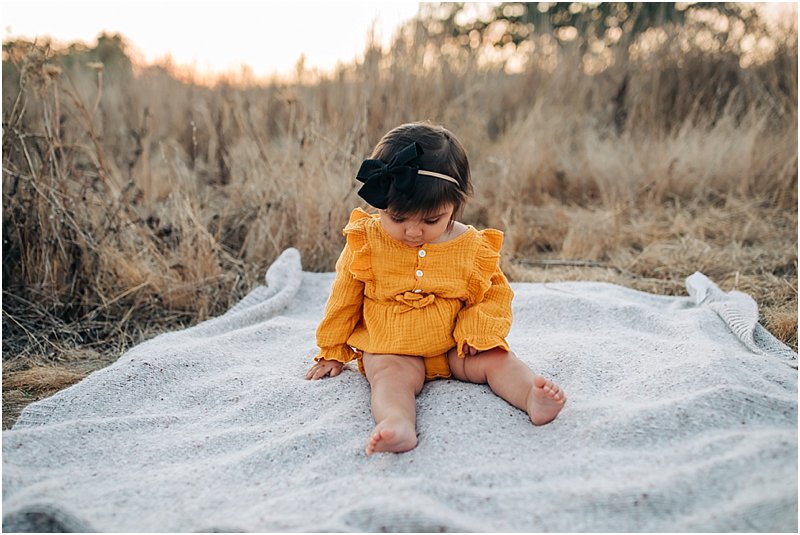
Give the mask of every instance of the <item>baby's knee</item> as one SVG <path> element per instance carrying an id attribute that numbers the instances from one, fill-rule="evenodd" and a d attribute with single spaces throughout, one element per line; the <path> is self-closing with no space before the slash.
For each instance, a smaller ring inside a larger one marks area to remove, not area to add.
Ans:
<path id="1" fill-rule="evenodd" d="M 497 348 L 492 349 L 480 352 L 477 355 L 454 359 L 456 362 L 451 362 L 451 369 L 454 368 L 458 369 L 457 378 L 474 383 L 483 384 L 488 381 L 488 376 L 492 374 L 495 370 L 502 368 L 513 357 L 513 353 Z"/>
<path id="2" fill-rule="evenodd" d="M 513 352 L 504 350 L 504 349 L 497 347 L 479 353 L 477 357 L 483 360 L 488 365 L 497 366 L 501 366 L 510 361 L 514 360 L 516 357 Z"/>
<path id="3" fill-rule="evenodd" d="M 505 350 L 501 348 L 493 348 L 479 353 L 473 357 L 466 357 L 465 361 L 465 365 L 472 364 L 479 364 L 481 369 L 481 378 L 489 374 L 506 366 L 516 358 L 513 352 Z"/>

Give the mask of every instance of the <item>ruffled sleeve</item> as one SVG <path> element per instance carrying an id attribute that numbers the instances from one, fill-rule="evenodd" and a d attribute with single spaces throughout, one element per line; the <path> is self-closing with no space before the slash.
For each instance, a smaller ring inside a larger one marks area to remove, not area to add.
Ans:
<path id="1" fill-rule="evenodd" d="M 481 351 L 499 347 L 507 351 L 509 347 L 505 339 L 511 327 L 513 291 L 500 268 L 500 254 L 503 238 L 502 232 L 492 229 L 481 231 L 482 240 L 477 249 L 474 262 L 474 268 L 467 283 L 467 296 L 466 305 L 458 315 L 454 332 L 459 356 L 463 358 L 463 347 L 465 343 Z"/>
<path id="2" fill-rule="evenodd" d="M 370 217 L 367 213 L 357 209 L 352 212 L 350 220 L 343 232 L 348 240 L 336 264 L 336 274 L 329 298 L 326 305 L 323 319 L 317 328 L 316 339 L 320 351 L 314 360 L 318 361 L 322 359 L 349 362 L 357 355 L 346 342 L 362 317 L 364 291 L 366 279 L 372 280 L 372 271 L 370 267 L 368 242 L 366 236 L 365 219 Z"/>
<path id="3" fill-rule="evenodd" d="M 348 225 L 342 230 L 347 240 L 347 247 L 352 251 L 352 258 L 349 264 L 348 270 L 355 278 L 365 283 L 374 281 L 374 278 L 371 266 L 370 248 L 367 236 L 367 230 L 366 225 L 373 218 L 363 210 L 357 208 L 352 211 Z"/>

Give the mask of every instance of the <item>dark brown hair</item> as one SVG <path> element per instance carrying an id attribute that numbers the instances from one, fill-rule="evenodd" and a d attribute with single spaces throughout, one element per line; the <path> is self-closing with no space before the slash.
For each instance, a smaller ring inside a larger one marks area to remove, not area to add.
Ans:
<path id="1" fill-rule="evenodd" d="M 454 205 L 453 218 L 460 214 L 468 197 L 472 192 L 469 162 L 463 146 L 453 134 L 443 127 L 422 122 L 399 125 L 384 135 L 373 150 L 370 158 L 388 162 L 400 151 L 413 142 L 417 142 L 422 148 L 423 152 L 415 164 L 421 169 L 447 175 L 457 180 L 459 185 L 446 180 L 425 175 L 418 175 L 416 188 L 411 196 L 407 196 L 392 186 L 390 188 L 387 208 L 398 215 L 419 215 L 423 217 L 432 215 L 445 204 Z"/>

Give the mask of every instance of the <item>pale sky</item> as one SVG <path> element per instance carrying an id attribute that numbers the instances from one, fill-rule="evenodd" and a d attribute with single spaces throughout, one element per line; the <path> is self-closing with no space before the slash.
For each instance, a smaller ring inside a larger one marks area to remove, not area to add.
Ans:
<path id="1" fill-rule="evenodd" d="M 371 26 L 375 23 L 376 35 L 387 45 L 395 29 L 417 13 L 418 2 L 310 2 L 298 0 L 287 2 L 244 0 L 179 0 L 141 1 L 119 0 L 90 1 L 48 0 L 4 0 L 0 5 L 0 17 L 4 40 L 16 37 L 36 38 L 48 36 L 61 43 L 76 41 L 94 44 L 100 32 L 121 33 L 147 63 L 170 54 L 177 65 L 194 67 L 202 74 L 236 72 L 241 64 L 248 65 L 256 76 L 292 73 L 300 56 L 304 54 L 306 68 L 331 69 L 337 61 L 348 62 L 362 56 Z"/>

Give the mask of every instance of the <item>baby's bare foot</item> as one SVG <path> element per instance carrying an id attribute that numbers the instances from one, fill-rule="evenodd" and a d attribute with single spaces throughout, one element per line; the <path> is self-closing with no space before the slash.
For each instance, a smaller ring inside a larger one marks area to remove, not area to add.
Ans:
<path id="1" fill-rule="evenodd" d="M 536 425 L 542 425 L 550 422 L 556 417 L 563 407 L 566 401 L 566 397 L 559 386 L 541 376 L 537 375 L 534 379 L 534 384 L 529 393 L 527 399 L 527 411 L 532 422 Z"/>
<path id="2" fill-rule="evenodd" d="M 417 439 L 415 430 L 413 425 L 395 425 L 385 421 L 376 425 L 375 429 L 368 441 L 366 448 L 366 454 L 371 455 L 377 452 L 395 452 L 399 453 L 411 450 L 417 445 Z"/>

